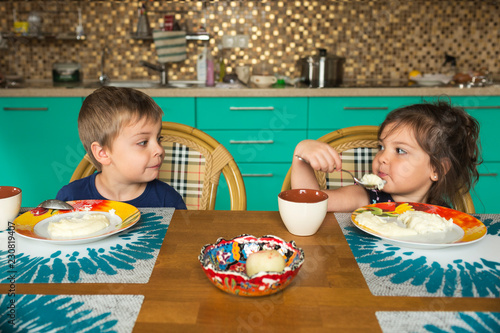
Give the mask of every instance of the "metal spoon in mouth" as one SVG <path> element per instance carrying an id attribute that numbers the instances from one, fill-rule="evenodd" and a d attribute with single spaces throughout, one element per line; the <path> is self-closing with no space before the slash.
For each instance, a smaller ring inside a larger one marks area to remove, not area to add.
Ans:
<path id="1" fill-rule="evenodd" d="M 337 171 L 342 171 L 347 173 L 352 177 L 355 182 L 356 183 L 364 187 L 365 189 L 370 190 L 376 190 L 378 189 L 378 185 L 376 184 L 370 184 L 364 183 L 353 175 L 352 173 L 344 169 L 337 169 Z M 295 155 L 298 159 L 308 164 L 311 164 L 307 160 L 298 155 Z M 386 183 L 385 179 L 384 181 L 383 179 L 384 184 Z"/>
<path id="2" fill-rule="evenodd" d="M 65 210 L 72 210 L 75 208 L 74 207 L 67 203 L 63 201 L 54 199 L 50 199 L 44 201 L 37 206 L 48 209 Z"/>

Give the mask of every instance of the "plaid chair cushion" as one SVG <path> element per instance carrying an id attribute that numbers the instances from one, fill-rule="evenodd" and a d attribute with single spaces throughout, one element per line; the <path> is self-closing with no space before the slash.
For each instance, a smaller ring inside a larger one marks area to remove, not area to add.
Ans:
<path id="1" fill-rule="evenodd" d="M 342 161 L 342 168 L 351 172 L 359 179 L 365 174 L 371 173 L 371 164 L 378 150 L 377 148 L 353 148 L 340 153 Z M 352 178 L 348 173 L 341 172 L 327 173 L 326 176 L 326 189 L 335 189 L 343 186 L 355 184 Z"/>
<path id="2" fill-rule="evenodd" d="M 200 152 L 181 144 L 174 142 L 161 142 L 165 150 L 165 156 L 164 161 L 160 170 L 159 179 L 169 184 L 181 194 L 189 210 L 199 210 L 200 208 L 205 171 L 205 165 L 206 161 L 204 156 Z"/>

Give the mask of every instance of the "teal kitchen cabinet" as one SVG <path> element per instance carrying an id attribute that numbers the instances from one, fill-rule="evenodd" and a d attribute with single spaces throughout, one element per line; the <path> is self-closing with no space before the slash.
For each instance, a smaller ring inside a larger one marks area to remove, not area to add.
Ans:
<path id="1" fill-rule="evenodd" d="M 154 97 L 155 102 L 160 106 L 164 113 L 162 120 L 165 121 L 180 123 L 191 126 L 195 127 L 196 123 L 195 106 L 195 97 Z"/>
<path id="2" fill-rule="evenodd" d="M 308 138 L 312 139 L 316 139 L 328 133 L 341 128 L 364 125 L 380 125 L 383 121 L 388 113 L 396 108 L 422 102 L 422 97 L 396 97 L 309 97 Z"/>
<path id="3" fill-rule="evenodd" d="M 500 207 L 498 204 L 498 196 L 500 151 L 498 143 L 500 120 L 500 96 L 450 96 L 452 104 L 457 105 L 462 107 L 480 123 L 480 138 L 482 149 L 482 156 L 484 163 L 480 167 L 480 179 L 475 189 L 472 193 L 475 208 L 477 213 L 500 213 Z M 429 97 L 425 99 L 431 101 L 442 97 Z"/>
<path id="4" fill-rule="evenodd" d="M 473 200 L 476 213 L 485 214 L 496 214 L 500 213 L 498 192 L 500 187 L 500 163 L 484 162 L 479 168 L 480 178 L 474 189 L 471 193 Z"/>
<path id="5" fill-rule="evenodd" d="M 307 122 L 307 97 L 295 98 L 291 97 L 281 98 L 260 97 L 256 98 L 222 98 L 197 98 L 196 105 L 197 127 L 211 135 L 228 149 L 235 159 L 243 176 L 246 189 L 248 210 L 277 210 L 277 196 L 289 167 L 295 145 L 300 141 L 306 138 Z M 229 209 L 229 201 L 225 181 L 221 179 L 217 196 L 216 209 Z"/>
<path id="6" fill-rule="evenodd" d="M 22 206 L 27 207 L 35 206 L 45 199 L 54 198 L 60 188 L 68 183 L 73 172 L 85 153 L 79 139 L 77 125 L 78 114 L 82 103 L 82 98 L 78 97 L 61 98 L 33 97 L 1 97 L 0 104 L 0 185 L 8 185 L 20 187 L 22 191 Z"/>

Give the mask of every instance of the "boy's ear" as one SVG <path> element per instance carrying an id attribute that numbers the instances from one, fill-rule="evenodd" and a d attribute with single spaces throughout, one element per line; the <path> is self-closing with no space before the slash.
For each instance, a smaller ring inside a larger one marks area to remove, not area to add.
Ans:
<path id="1" fill-rule="evenodd" d="M 106 149 L 97 142 L 93 142 L 91 145 L 91 150 L 94 157 L 101 165 L 109 165 L 110 163 L 110 159 L 108 155 L 107 149 Z"/>

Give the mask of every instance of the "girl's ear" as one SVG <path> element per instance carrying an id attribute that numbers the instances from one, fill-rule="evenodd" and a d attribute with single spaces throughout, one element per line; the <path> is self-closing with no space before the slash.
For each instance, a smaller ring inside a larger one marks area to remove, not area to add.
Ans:
<path id="1" fill-rule="evenodd" d="M 91 150 L 94 157 L 101 165 L 109 165 L 111 161 L 107 149 L 99 144 L 98 142 L 93 142 L 91 145 Z"/>
<path id="2" fill-rule="evenodd" d="M 451 166 L 451 160 L 450 162 L 449 158 L 444 158 L 441 162 L 443 169 L 443 176 L 446 175 L 449 170 Z M 437 181 L 439 176 L 437 170 L 434 169 L 431 175 L 431 180 L 433 181 Z"/>

